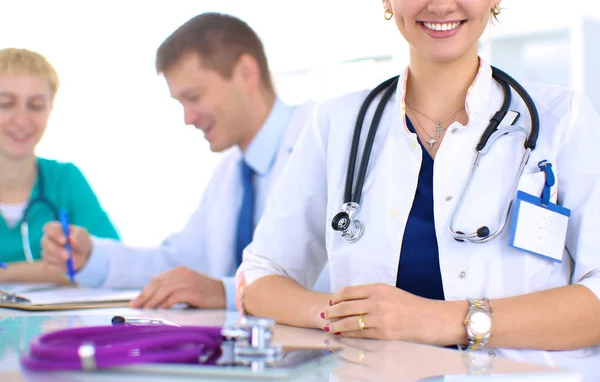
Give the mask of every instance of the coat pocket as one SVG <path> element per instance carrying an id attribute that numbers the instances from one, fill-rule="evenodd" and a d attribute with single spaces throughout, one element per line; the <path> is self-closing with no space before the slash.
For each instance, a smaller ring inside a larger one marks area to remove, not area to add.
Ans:
<path id="1" fill-rule="evenodd" d="M 545 182 L 546 179 L 544 171 L 539 171 L 534 173 L 524 174 L 520 177 L 517 189 L 524 192 L 536 197 L 541 197 Z M 553 204 L 557 202 L 557 185 L 555 184 L 551 189 L 551 195 L 550 200 Z"/>

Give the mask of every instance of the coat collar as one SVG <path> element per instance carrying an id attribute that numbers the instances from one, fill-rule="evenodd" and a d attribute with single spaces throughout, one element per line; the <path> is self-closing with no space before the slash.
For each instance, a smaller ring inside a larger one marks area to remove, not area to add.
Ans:
<path id="1" fill-rule="evenodd" d="M 491 92 L 493 79 L 491 66 L 481 57 L 479 59 L 479 68 L 474 80 L 468 89 L 465 104 L 465 109 L 469 118 L 469 122 L 466 127 L 473 124 L 482 116 L 484 116 L 491 99 Z M 403 72 L 400 74 L 395 95 L 393 99 L 396 109 L 396 115 L 400 115 L 404 128 L 407 133 L 411 134 L 406 124 L 406 106 L 405 101 L 408 72 L 409 69 L 407 65 Z"/>

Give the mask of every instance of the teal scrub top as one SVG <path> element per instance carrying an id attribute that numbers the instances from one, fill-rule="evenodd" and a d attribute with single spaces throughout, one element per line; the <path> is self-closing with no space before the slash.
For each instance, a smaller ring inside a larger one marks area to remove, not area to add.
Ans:
<path id="1" fill-rule="evenodd" d="M 119 239 L 119 235 L 81 171 L 73 164 L 38 158 L 40 172 L 43 179 L 44 189 L 40 190 L 40 176 L 39 174 L 31 194 L 30 201 L 38 198 L 43 195 L 57 210 L 64 210 L 69 214 L 70 224 L 84 227 L 93 236 L 103 238 Z M 43 233 L 43 227 L 46 223 L 56 220 L 54 212 L 45 204 L 35 203 L 27 213 L 26 220 L 29 227 L 30 246 L 34 259 L 39 260 L 41 252 L 41 240 Z M 0 261 L 5 263 L 26 261 L 22 242 L 20 224 L 13 227 L 8 227 L 6 221 L 0 217 Z"/>

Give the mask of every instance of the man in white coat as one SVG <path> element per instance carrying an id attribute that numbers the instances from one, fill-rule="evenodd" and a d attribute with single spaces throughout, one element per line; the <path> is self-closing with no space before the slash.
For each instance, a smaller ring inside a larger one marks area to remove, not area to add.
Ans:
<path id="1" fill-rule="evenodd" d="M 301 129 L 314 108 L 313 102 L 294 107 L 284 104 L 275 94 L 265 53 L 259 37 L 246 23 L 232 16 L 207 12 L 189 20 L 164 41 L 157 51 L 156 68 L 165 78 L 172 96 L 183 105 L 185 123 L 203 131 L 213 152 L 228 151 L 216 169 L 199 206 L 182 231 L 171 235 L 157 248 L 132 248 L 115 241 L 95 239 L 82 227 L 72 227 L 69 239 L 77 272 L 76 279 L 84 287 L 145 288 L 131 306 L 146 308 L 166 308 L 179 303 L 185 303 L 198 308 L 235 309 L 235 283 L 233 277 L 240 262 L 242 250 L 250 241 L 264 209 L 268 193 L 286 163 Z M 66 239 L 59 223 L 46 224 L 42 241 L 43 259 L 47 264 L 64 268 L 68 253 L 65 247 Z M 328 281 L 324 278 L 314 289 L 328 289 Z"/>

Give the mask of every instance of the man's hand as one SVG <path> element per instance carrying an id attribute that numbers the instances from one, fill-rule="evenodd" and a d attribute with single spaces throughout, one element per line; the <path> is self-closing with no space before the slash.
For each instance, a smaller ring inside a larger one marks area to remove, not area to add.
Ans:
<path id="1" fill-rule="evenodd" d="M 196 308 L 215 309 L 226 309 L 226 303 L 225 289 L 222 281 L 194 271 L 182 266 L 176 268 L 154 277 L 138 297 L 129 304 L 133 308 L 169 308 L 178 303 L 186 303 L 191 306 Z"/>
<path id="2" fill-rule="evenodd" d="M 66 262 L 69 257 L 69 254 L 65 247 L 66 241 L 62 226 L 59 222 L 49 222 L 43 227 L 44 233 L 41 241 L 42 253 L 42 259 L 46 265 L 57 267 L 63 271 L 67 271 Z M 70 234 L 69 241 L 72 251 L 75 271 L 81 269 L 86 263 L 92 251 L 92 242 L 91 237 L 85 228 L 76 226 L 69 226 Z"/>

